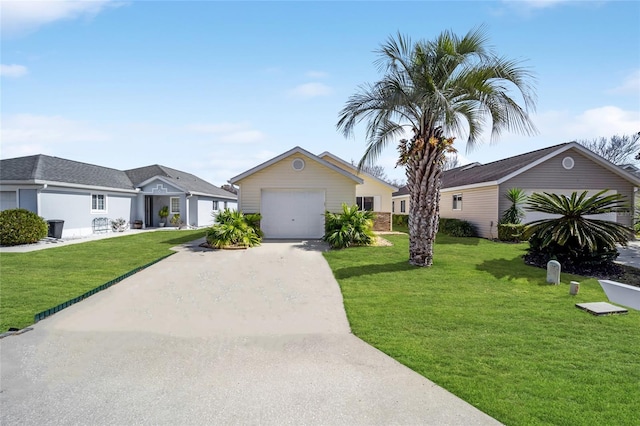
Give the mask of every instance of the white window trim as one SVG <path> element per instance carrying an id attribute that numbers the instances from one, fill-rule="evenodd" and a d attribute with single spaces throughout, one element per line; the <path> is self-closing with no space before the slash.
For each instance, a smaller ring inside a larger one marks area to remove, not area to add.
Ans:
<path id="1" fill-rule="evenodd" d="M 219 201 L 217 200 L 213 200 L 213 206 L 212 204 L 213 210 L 214 211 L 219 211 Z"/>
<path id="2" fill-rule="evenodd" d="M 463 202 L 462 193 L 456 193 L 458 194 L 453 194 L 453 201 L 452 210 L 457 211 L 461 211 L 463 207 L 462 202 Z M 458 201 L 456 197 L 460 197 Z"/>
<path id="3" fill-rule="evenodd" d="M 108 205 L 107 204 L 108 198 L 106 194 L 93 193 L 91 194 L 90 207 L 90 212 L 93 213 L 107 213 L 108 209 Z M 100 197 L 98 196 L 102 196 L 104 201 L 104 209 L 94 209 L 93 206 L 93 201 L 94 197 Z"/>
<path id="4" fill-rule="evenodd" d="M 170 208 L 170 214 L 180 214 L 179 207 L 180 209 L 180 197 L 170 197 L 170 204 L 169 202 Z M 178 200 L 178 211 L 174 211 L 173 208 L 173 200 L 176 199 Z"/>

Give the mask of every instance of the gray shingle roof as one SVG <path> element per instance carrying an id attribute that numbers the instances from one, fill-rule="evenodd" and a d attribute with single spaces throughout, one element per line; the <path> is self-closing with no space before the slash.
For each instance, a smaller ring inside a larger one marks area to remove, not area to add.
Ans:
<path id="1" fill-rule="evenodd" d="M 442 176 L 442 189 L 468 185 L 486 182 L 491 182 L 496 181 L 511 174 L 536 161 L 552 153 L 568 143 L 564 143 L 497 161 L 468 168 L 464 166 L 449 170 L 444 172 Z"/>
<path id="2" fill-rule="evenodd" d="M 178 187 L 182 189 L 186 192 L 190 192 L 217 196 L 230 199 L 237 199 L 236 195 L 213 185 L 192 174 L 181 171 L 160 165 L 153 165 L 149 166 L 127 170 L 125 172 L 131 180 L 135 186 L 139 186 L 143 182 L 156 177 L 161 177 L 172 182 Z"/>
<path id="3" fill-rule="evenodd" d="M 28 182 L 40 181 L 65 183 L 107 188 L 133 190 L 141 183 L 156 176 L 175 182 L 175 185 L 185 191 L 231 199 L 237 199 L 236 195 L 215 186 L 191 174 L 160 165 L 153 165 L 124 171 L 40 154 L 36 155 L 9 159 L 0 160 L 0 181 L 5 182 L 9 181 Z"/>
<path id="4" fill-rule="evenodd" d="M 133 190 L 135 189 L 131 181 L 123 171 L 109 168 L 40 154 L 32 156 L 0 160 L 0 181 L 41 181 L 67 183 L 91 186 Z"/>

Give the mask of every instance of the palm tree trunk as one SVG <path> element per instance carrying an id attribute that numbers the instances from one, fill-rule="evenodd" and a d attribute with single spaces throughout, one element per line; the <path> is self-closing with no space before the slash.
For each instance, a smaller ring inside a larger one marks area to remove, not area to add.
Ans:
<path id="1" fill-rule="evenodd" d="M 441 149 L 429 145 L 423 152 L 417 153 L 407 162 L 406 171 L 410 196 L 409 217 L 409 235 L 410 239 L 409 252 L 410 258 L 408 263 L 418 266 L 431 266 L 433 261 L 433 247 L 438 229 L 440 188 L 441 184 L 442 165 L 444 153 Z"/>

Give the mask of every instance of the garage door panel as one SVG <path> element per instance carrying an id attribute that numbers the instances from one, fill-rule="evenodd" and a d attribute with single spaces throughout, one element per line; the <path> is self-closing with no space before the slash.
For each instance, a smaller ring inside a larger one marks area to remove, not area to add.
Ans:
<path id="1" fill-rule="evenodd" d="M 321 238 L 324 233 L 324 214 L 325 196 L 324 191 L 311 191 L 297 190 L 281 191 L 263 190 L 261 201 L 261 211 L 262 217 L 261 226 L 266 238 Z"/>
<path id="2" fill-rule="evenodd" d="M 17 199 L 15 191 L 0 191 L 0 210 L 4 210 L 13 209 L 17 208 Z"/>

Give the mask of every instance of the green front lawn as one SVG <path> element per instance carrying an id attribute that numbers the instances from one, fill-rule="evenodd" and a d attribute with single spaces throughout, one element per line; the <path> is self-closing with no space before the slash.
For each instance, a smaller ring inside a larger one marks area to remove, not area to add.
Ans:
<path id="1" fill-rule="evenodd" d="M 637 425 L 640 418 L 640 312 L 631 310 L 628 315 L 597 317 L 577 309 L 575 303 L 607 300 L 596 280 L 563 274 L 561 286 L 546 285 L 546 272 L 542 269 L 526 266 L 521 258 L 527 244 L 504 244 L 481 239 L 438 236 L 433 268 L 418 268 L 408 265 L 408 236 L 388 234 L 387 239 L 395 244 L 391 247 L 361 247 L 329 252 L 325 255 L 341 287 L 348 317 L 354 334 L 507 425 L 595 425 Z M 569 296 L 569 280 L 580 281 L 580 294 Z"/>
<path id="2" fill-rule="evenodd" d="M 188 231 L 180 231 L 174 230 L 142 233 L 134 235 L 87 242 L 25 253 L 0 253 L 0 333 L 6 331 L 11 327 L 22 328 L 33 323 L 35 314 L 58 305 L 83 294 L 136 268 L 147 264 L 170 253 L 169 248 L 204 236 L 204 230 Z"/>

